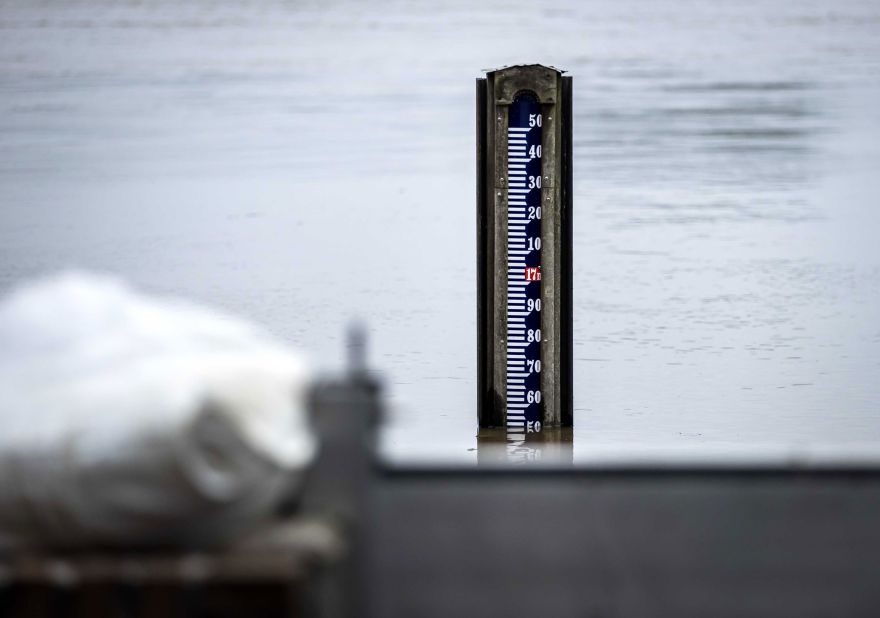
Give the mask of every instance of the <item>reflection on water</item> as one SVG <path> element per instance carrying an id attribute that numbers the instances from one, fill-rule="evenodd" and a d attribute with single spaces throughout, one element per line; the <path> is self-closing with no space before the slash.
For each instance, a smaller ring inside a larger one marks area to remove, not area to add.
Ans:
<path id="1" fill-rule="evenodd" d="M 192 296 L 256 319 L 327 366 L 339 366 L 343 327 L 354 314 L 366 320 L 398 409 L 384 439 L 392 458 L 474 457 L 476 425 L 474 162 L 474 79 L 482 68 L 524 61 L 564 67 L 574 76 L 574 459 L 602 444 L 716 446 L 733 444 L 880 441 L 880 245 L 875 237 L 880 225 L 880 4 L 873 0 L 700 2 L 596 0 L 449 2 L 246 2 L 101 0 L 55 3 L 7 0 L 0 11 L 0 291 L 26 276 L 73 265 L 118 273 L 148 289 Z"/>
<path id="2" fill-rule="evenodd" d="M 479 465 L 513 464 L 518 465 L 536 463 L 559 465 L 571 464 L 573 460 L 573 433 L 571 428 L 545 428 L 539 433 L 516 434 L 515 438 L 502 428 L 492 429 L 480 428 L 477 437 L 477 461 Z"/>

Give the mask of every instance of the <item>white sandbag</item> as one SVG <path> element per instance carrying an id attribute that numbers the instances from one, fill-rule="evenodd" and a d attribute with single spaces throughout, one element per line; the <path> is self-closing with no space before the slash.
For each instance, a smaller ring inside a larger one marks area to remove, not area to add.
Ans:
<path id="1" fill-rule="evenodd" d="M 184 302 L 149 298 L 112 279 L 80 274 L 67 274 L 20 288 L 0 303 L 0 547 L 31 545 L 58 546 L 200 544 L 221 542 L 264 521 L 311 460 L 316 449 L 303 408 L 308 376 L 303 360 L 251 325 Z"/>

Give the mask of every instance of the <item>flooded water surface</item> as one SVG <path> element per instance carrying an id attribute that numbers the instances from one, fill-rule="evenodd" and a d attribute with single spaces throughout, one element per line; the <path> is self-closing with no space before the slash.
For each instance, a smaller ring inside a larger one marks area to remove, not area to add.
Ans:
<path id="1" fill-rule="evenodd" d="M 686 445 L 720 452 L 733 446 L 820 444 L 850 448 L 880 441 L 880 7 L 876 2 L 530 2 L 442 3 L 386 2 L 0 2 L 0 291 L 28 277 L 72 266 L 115 273 L 156 292 L 184 295 L 252 317 L 329 368 L 341 366 L 344 326 L 355 315 L 369 323 L 373 364 L 384 373 L 394 405 L 384 444 L 393 458 L 478 460 L 476 422 L 474 80 L 483 68 L 536 61 L 566 69 L 574 78 L 575 227 L 574 232 L 574 459 L 617 444 L 633 450 Z"/>

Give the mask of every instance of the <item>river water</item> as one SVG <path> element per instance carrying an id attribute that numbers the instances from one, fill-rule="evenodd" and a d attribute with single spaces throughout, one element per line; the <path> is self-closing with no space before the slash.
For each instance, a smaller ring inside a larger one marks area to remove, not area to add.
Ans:
<path id="1" fill-rule="evenodd" d="M 341 366 L 345 325 L 355 315 L 370 325 L 372 363 L 385 377 L 393 404 L 385 448 L 393 459 L 477 460 L 475 371 L 474 80 L 483 68 L 528 61 L 563 67 L 574 77 L 575 224 L 574 239 L 575 459 L 616 446 L 635 453 L 670 447 L 718 452 L 774 445 L 857 449 L 880 441 L 880 4 L 870 1 L 598 2 L 350 2 L 74 1 L 62 3 L 0 0 L 0 292 L 31 276 L 72 267 L 115 273 L 155 292 L 185 295 L 252 318 L 305 351 L 323 368 Z"/>

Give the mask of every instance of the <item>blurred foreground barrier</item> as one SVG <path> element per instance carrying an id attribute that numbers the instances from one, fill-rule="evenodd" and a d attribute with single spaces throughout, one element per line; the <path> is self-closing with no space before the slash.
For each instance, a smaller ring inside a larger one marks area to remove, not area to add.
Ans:
<path id="1" fill-rule="evenodd" d="M 0 552 L 0 616 L 22 617 L 77 616 L 96 618 L 151 617 L 267 617 L 320 616 L 330 618 L 362 615 L 365 599 L 361 586 L 364 579 L 359 568 L 364 564 L 360 540 L 364 537 L 365 503 L 370 484 L 373 429 L 379 416 L 379 387 L 363 371 L 353 371 L 343 378 L 319 381 L 312 389 L 308 400 L 321 445 L 318 456 L 307 474 L 303 491 L 295 496 L 280 518 L 267 521 L 259 530 L 216 547 L 139 549 L 82 547 L 68 551 L 29 549 Z"/>
<path id="2" fill-rule="evenodd" d="M 371 494 L 371 524 L 364 545 L 369 610 L 358 615 L 379 618 L 471 616 L 486 618 L 549 616 L 556 618 L 613 617 L 874 617 L 880 615 L 880 468 L 875 462 L 831 462 L 803 465 L 758 460 L 731 465 L 704 464 L 668 465 L 662 461 L 635 463 L 596 461 L 585 467 L 500 467 L 481 469 L 384 467 Z"/>
<path id="3" fill-rule="evenodd" d="M 876 454 L 858 459 L 846 453 L 811 461 L 761 458 L 730 463 L 595 459 L 585 466 L 510 467 L 494 463 L 478 468 L 393 466 L 374 459 L 374 429 L 381 408 L 380 389 L 361 372 L 315 385 L 310 400 L 321 447 L 292 521 L 224 549 L 202 552 L 24 555 L 9 556 L 1 570 L 0 607 L 5 615 L 164 616 L 296 616 L 391 618 L 467 616 L 639 617 L 880 616 L 880 468 Z"/>
<path id="4" fill-rule="evenodd" d="M 114 280 L 84 275 L 69 275 L 28 285 L 0 303 L 0 555 L 0 616 L 292 616 L 345 611 L 353 581 L 351 570 L 355 524 L 363 506 L 351 498 L 367 472 L 365 443 L 358 456 L 348 445 L 368 433 L 366 428 L 340 418 L 376 400 L 377 392 L 363 373 L 362 360 L 346 377 L 313 385 L 300 358 L 251 325 L 186 303 L 145 297 Z M 319 457 L 306 408 L 322 434 Z"/>

